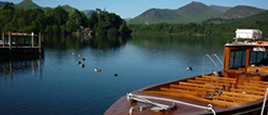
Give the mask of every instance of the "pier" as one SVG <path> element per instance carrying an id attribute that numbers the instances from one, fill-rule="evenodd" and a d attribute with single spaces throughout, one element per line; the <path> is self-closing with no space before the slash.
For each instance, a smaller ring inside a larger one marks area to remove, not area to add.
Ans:
<path id="1" fill-rule="evenodd" d="M 43 55 L 44 51 L 43 46 L 43 38 L 41 33 L 37 34 L 39 35 L 33 33 L 33 32 L 29 34 L 30 33 L 19 33 L 5 32 L 1 32 L 2 39 L 0 41 L 0 50 L 1 58 L 4 54 L 4 56 L 17 55 Z M 15 42 L 14 40 L 21 41 L 22 37 L 24 42 Z M 26 44 L 25 42 L 26 40 L 27 42 Z"/>

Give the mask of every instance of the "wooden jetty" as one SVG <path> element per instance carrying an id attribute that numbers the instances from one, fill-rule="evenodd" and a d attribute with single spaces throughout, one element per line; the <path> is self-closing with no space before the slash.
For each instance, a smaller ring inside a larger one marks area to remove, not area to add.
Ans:
<path id="1" fill-rule="evenodd" d="M 42 44 L 43 40 L 41 33 L 40 33 L 37 35 L 36 35 L 32 32 L 31 34 L 27 33 L 21 33 L 3 32 L 1 33 L 2 39 L 2 41 L 0 43 L 0 54 L 3 55 L 16 55 L 35 54 L 33 55 L 39 54 L 43 55 L 44 51 Z M 29 37 L 31 40 L 31 44 L 18 44 L 12 41 L 13 38 L 11 37 L 17 37 L 14 39 L 19 39 L 21 37 Z M 38 41 L 37 44 L 34 42 L 36 38 L 37 37 L 38 37 Z"/>

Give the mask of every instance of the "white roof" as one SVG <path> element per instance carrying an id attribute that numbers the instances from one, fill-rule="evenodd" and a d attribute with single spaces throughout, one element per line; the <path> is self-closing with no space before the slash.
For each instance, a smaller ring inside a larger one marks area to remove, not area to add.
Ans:
<path id="1" fill-rule="evenodd" d="M 258 34 L 262 34 L 262 31 L 261 31 L 257 29 L 238 29 L 237 28 L 236 33 L 246 33 L 253 34 L 254 33 Z"/>

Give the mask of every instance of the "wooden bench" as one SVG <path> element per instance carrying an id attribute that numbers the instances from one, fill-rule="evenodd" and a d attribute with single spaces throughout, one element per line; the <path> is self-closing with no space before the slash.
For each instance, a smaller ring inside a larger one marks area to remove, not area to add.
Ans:
<path id="1" fill-rule="evenodd" d="M 216 79 L 210 78 L 200 77 L 196 77 L 196 81 L 197 80 L 209 81 L 214 82 L 226 83 L 230 83 L 235 84 L 238 82 L 232 80 L 228 80 L 220 79 L 214 78 Z"/>
<path id="2" fill-rule="evenodd" d="M 215 79 L 222 80 L 235 81 L 236 81 L 236 78 L 232 78 L 220 77 L 212 76 L 202 75 L 202 79 L 203 78 Z"/>
<path id="3" fill-rule="evenodd" d="M 196 87 L 204 88 L 217 89 L 218 88 L 219 89 L 223 89 L 223 86 L 219 86 L 209 85 L 199 84 L 193 83 L 183 82 L 179 82 L 179 85 L 184 85 Z"/>
<path id="4" fill-rule="evenodd" d="M 222 95 L 227 95 L 233 97 L 240 97 L 245 98 L 256 99 L 260 99 L 264 97 L 262 96 L 261 96 L 250 94 L 246 94 L 234 92 L 222 91 Z"/>
<path id="5" fill-rule="evenodd" d="M 262 88 L 257 86 L 253 86 L 243 85 L 237 85 L 237 88 L 240 89 L 247 89 L 252 90 L 261 91 L 265 92 L 266 90 L 266 88 Z"/>
<path id="6" fill-rule="evenodd" d="M 213 96 L 213 101 L 215 99 L 219 100 L 223 100 L 233 102 L 242 103 L 246 103 L 251 101 L 255 101 L 255 99 L 244 98 L 236 97 L 227 96 L 223 95 L 224 96 Z"/>
<path id="7" fill-rule="evenodd" d="M 160 88 L 161 91 L 165 91 L 177 93 L 185 93 L 191 95 L 206 95 L 206 92 L 194 91 L 180 89 L 168 88 Z"/>
<path id="8" fill-rule="evenodd" d="M 233 106 L 241 104 L 242 103 L 232 102 L 226 101 L 214 99 L 213 101 L 212 99 L 213 102 L 222 103 L 228 106 Z"/>
<path id="9" fill-rule="evenodd" d="M 245 82 L 242 84 L 249 86 L 253 86 L 257 87 L 266 88 L 268 87 L 268 85 L 261 84 L 252 82 L 251 83 L 247 82 Z"/>
<path id="10" fill-rule="evenodd" d="M 202 88 L 194 87 L 190 86 L 180 85 L 171 84 L 170 87 L 172 88 L 176 88 L 190 90 L 196 90 L 206 92 L 208 92 L 206 91 L 213 92 L 217 90 L 213 89 L 208 88 L 210 89 L 206 88 Z"/>
<path id="11" fill-rule="evenodd" d="M 169 92 L 161 91 L 137 91 L 140 93 L 147 94 L 160 95 L 165 96 L 169 96 L 173 97 L 186 99 L 195 101 L 207 104 L 211 104 L 215 106 L 224 107 L 225 107 L 229 106 L 223 103 L 215 102 L 214 101 L 205 99 L 191 95 L 180 93 Z"/>
<path id="12" fill-rule="evenodd" d="M 209 81 L 197 80 L 188 80 L 188 82 L 193 83 L 197 83 L 208 84 L 222 86 L 232 86 L 232 84 L 231 83 L 227 83 L 213 82 Z"/>
<path id="13" fill-rule="evenodd" d="M 243 89 L 239 89 L 231 88 L 230 91 L 239 92 L 247 94 L 255 94 L 261 96 L 262 96 L 266 93 L 265 92 L 255 91 L 256 90 Z"/>
<path id="14" fill-rule="evenodd" d="M 255 83 L 259 84 L 266 85 L 268 86 L 268 81 L 261 81 L 252 80 L 248 81 L 251 83 Z"/>

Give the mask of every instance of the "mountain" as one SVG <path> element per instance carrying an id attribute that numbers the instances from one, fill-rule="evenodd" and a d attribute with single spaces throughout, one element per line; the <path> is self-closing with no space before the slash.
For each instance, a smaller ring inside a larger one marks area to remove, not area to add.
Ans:
<path id="1" fill-rule="evenodd" d="M 266 10 L 248 6 L 246 6 L 226 7 L 213 5 L 209 6 L 199 2 L 192 2 L 180 8 L 174 10 L 168 9 L 159 9 L 153 8 L 148 10 L 136 17 L 128 21 L 128 24 L 144 24 L 165 23 L 177 24 L 186 23 L 199 23 L 203 22 L 207 20 L 214 19 L 222 20 L 223 19 L 237 19 L 242 18 L 260 13 Z"/>
<path id="2" fill-rule="evenodd" d="M 95 10 L 83 10 L 85 11 L 81 11 L 88 17 L 90 17 L 93 12 L 95 12 Z"/>
<path id="3" fill-rule="evenodd" d="M 5 2 L 0 1 L 0 8 L 1 8 L 7 3 Z"/>
<path id="4" fill-rule="evenodd" d="M 33 0 L 24 0 L 18 4 L 15 5 L 15 8 L 18 9 L 25 9 L 23 10 L 33 9 L 42 8 L 33 2 L 31 1 Z"/>
<path id="5" fill-rule="evenodd" d="M 264 11 L 263 9 L 255 8 L 256 7 L 244 6 L 237 6 L 228 10 L 220 16 L 223 19 L 234 19 L 241 18 L 249 16 L 256 14 L 257 14 Z"/>
<path id="6" fill-rule="evenodd" d="M 222 11 L 221 10 L 219 7 L 210 7 L 202 3 L 198 2 L 193 2 L 191 3 L 186 5 L 180 8 L 175 10 L 167 9 L 156 9 L 154 8 L 146 11 L 140 15 L 128 21 L 130 22 L 127 23 L 132 24 L 141 24 L 148 23 L 146 24 L 159 23 L 172 23 L 176 24 L 181 23 L 189 23 L 193 22 L 196 23 L 200 23 L 205 20 L 216 17 L 220 15 Z"/>
<path id="7" fill-rule="evenodd" d="M 222 24 L 231 25 L 246 25 L 250 26 L 256 24 L 258 24 L 263 25 L 259 27 L 266 27 L 267 31 L 268 29 L 268 11 L 263 11 L 263 12 L 253 15 L 243 18 L 234 20 L 227 20 L 222 23 Z"/>
<path id="8" fill-rule="evenodd" d="M 224 7 L 222 6 L 213 5 L 209 6 L 209 7 L 219 12 L 223 13 L 232 8 L 233 7 Z"/>
<path id="9" fill-rule="evenodd" d="M 74 12 L 75 8 L 72 7 L 68 5 L 64 5 L 60 7 L 63 9 L 70 14 L 70 13 Z"/>

